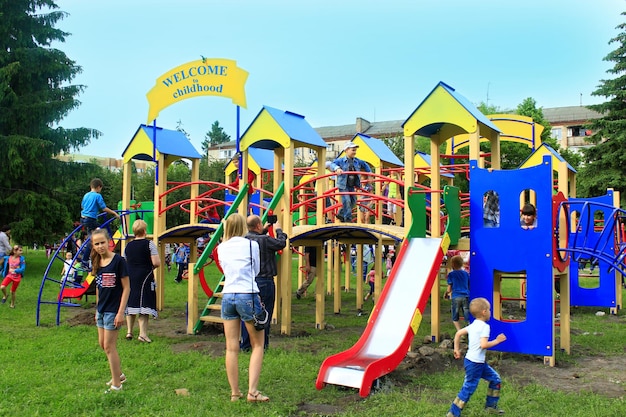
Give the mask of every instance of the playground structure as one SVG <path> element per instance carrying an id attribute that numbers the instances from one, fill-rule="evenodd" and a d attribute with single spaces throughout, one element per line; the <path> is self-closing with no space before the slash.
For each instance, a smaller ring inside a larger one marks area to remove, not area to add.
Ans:
<path id="1" fill-rule="evenodd" d="M 221 225 L 202 222 L 208 209 L 222 206 L 225 217 L 236 211 L 245 214 L 253 211 L 265 216 L 270 211 L 277 215 L 292 246 L 316 246 L 318 266 L 324 264 L 323 242 L 335 242 L 327 246 L 327 268 L 318 268 L 315 291 L 316 307 L 315 328 L 324 326 L 325 295 L 334 294 L 334 312 L 341 312 L 341 268 L 339 245 L 357 245 L 357 258 L 362 257 L 362 244 L 375 244 L 376 303 L 362 337 L 353 348 L 328 358 L 321 366 L 316 385 L 320 389 L 328 383 L 358 388 L 362 396 L 368 395 L 374 380 L 392 371 L 402 359 L 419 327 L 426 304 L 430 299 L 432 340 L 439 340 L 440 287 L 437 278 L 447 249 L 471 251 L 471 297 L 485 297 L 493 304 L 492 332 L 507 334 L 507 341 L 497 347 L 501 351 L 541 355 L 547 364 L 555 364 L 555 316 L 557 302 L 560 310 L 560 348 L 569 353 L 569 305 L 580 305 L 586 298 L 617 313 L 622 294 L 617 272 L 624 274 L 623 213 L 618 206 L 619 196 L 610 189 L 606 197 L 596 201 L 570 198 L 575 194 L 575 173 L 559 155 L 540 141 L 541 127 L 528 118 L 512 115 L 485 116 L 451 87 L 440 82 L 404 122 L 404 164 L 379 140 L 358 132 L 352 140 L 360 146 L 358 157 L 374 168 L 365 180 L 373 188 L 373 194 L 357 188 L 357 214 L 361 207 L 372 215 L 367 223 L 357 215 L 355 223 L 338 223 L 333 216 L 341 204 L 341 193 L 332 184 L 334 174 L 325 171 L 326 143 L 300 114 L 264 106 L 237 142 L 241 153 L 239 189 L 198 179 L 200 156 L 181 133 L 141 124 L 124 153 L 123 214 L 132 215 L 130 195 L 130 160 L 139 159 L 154 161 L 157 167 L 154 198 L 153 238 L 164 261 L 163 244 L 185 242 L 191 246 L 188 288 L 188 333 L 197 333 L 203 322 L 214 321 L 222 281 L 211 287 L 202 274 L 222 233 Z M 277 307 L 273 320 L 284 334 L 291 334 L 292 256 L 281 256 L 277 281 Z M 526 308 L 526 319 L 513 323 L 502 316 L 501 280 L 514 275 L 520 279 L 520 301 Z M 535 151 L 519 170 L 500 170 L 500 140 L 511 140 L 529 145 Z M 490 228 L 482 223 L 483 197 L 489 190 L 499 194 L 500 220 L 498 227 Z M 191 161 L 191 182 L 168 186 L 167 167 L 181 157 Z M 599 288 L 582 288 L 572 270 L 576 264 L 597 265 L 600 271 Z M 381 247 L 402 244 L 388 282 L 383 287 Z M 521 230 L 518 217 L 522 203 L 530 200 L 538 209 L 538 225 L 533 230 Z M 316 153 L 318 162 L 309 168 L 294 168 L 294 148 L 307 147 Z M 469 165 L 443 164 L 440 146 L 447 141 L 449 156 L 467 147 Z M 189 223 L 167 228 L 167 211 L 177 206 L 189 214 Z M 471 177 L 469 195 L 462 195 L 453 184 L 458 173 Z M 414 136 L 430 138 L 430 155 L 414 152 Z M 394 198 L 383 197 L 382 189 L 391 182 L 404 188 L 404 195 Z M 164 281 L 161 270 L 157 270 L 157 306 L 162 309 Z M 199 258 L 195 246 L 196 238 L 208 234 L 212 238 Z M 172 192 L 187 187 L 191 197 L 182 201 L 167 201 Z M 198 308 L 198 284 L 210 298 L 201 314 Z M 117 235 L 122 251 L 129 236 L 127 224 Z M 242 180 L 249 168 L 257 171 L 254 185 Z M 349 268 L 344 269 L 345 290 L 352 288 Z M 398 207 L 395 215 L 385 212 L 383 207 L 390 202 Z M 480 152 L 481 141 L 491 144 L 491 154 Z M 555 277 L 560 281 L 560 299 L 554 292 Z M 362 293 L 362 279 L 356 278 L 356 294 Z M 57 299 L 57 323 L 62 302 L 62 292 Z M 364 307 L 361 297 L 355 297 L 358 311 Z M 469 218 L 469 228 L 461 229 L 462 219 Z M 362 263 L 357 261 L 357 277 L 361 276 Z M 516 247 L 516 251 L 502 251 L 503 247 Z M 603 222 L 593 221 L 599 211 Z M 268 151 L 272 156 L 271 169 L 267 161 Z M 222 192 L 232 197 L 219 199 Z"/>

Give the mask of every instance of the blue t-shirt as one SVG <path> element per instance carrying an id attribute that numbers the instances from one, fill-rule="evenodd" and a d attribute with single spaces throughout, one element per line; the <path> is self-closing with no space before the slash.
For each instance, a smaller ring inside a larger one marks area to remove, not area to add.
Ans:
<path id="1" fill-rule="evenodd" d="M 452 286 L 451 298 L 465 297 L 469 297 L 469 274 L 465 270 L 459 269 L 461 270 L 454 270 L 449 273 L 447 277 L 447 283 Z"/>
<path id="2" fill-rule="evenodd" d="M 101 194 L 94 191 L 90 191 L 84 195 L 81 205 L 82 209 L 81 212 L 81 216 L 84 217 L 96 219 L 98 215 L 106 206 L 103 198 Z"/>
<path id="3" fill-rule="evenodd" d="M 127 265 L 125 259 L 118 254 L 114 254 L 114 257 L 108 265 L 99 269 L 95 278 L 98 291 L 98 300 L 97 311 L 100 313 L 117 313 L 119 309 L 123 288 L 121 283 L 121 279 L 128 276 Z"/>
<path id="4" fill-rule="evenodd" d="M 176 248 L 174 256 L 175 256 L 175 262 L 180 264 L 184 264 L 188 263 L 189 259 L 190 251 L 190 247 L 188 246 L 183 245 Z"/>

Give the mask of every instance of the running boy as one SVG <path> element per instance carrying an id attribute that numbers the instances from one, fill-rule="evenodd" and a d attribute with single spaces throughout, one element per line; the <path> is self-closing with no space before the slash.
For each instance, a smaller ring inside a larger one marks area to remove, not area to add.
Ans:
<path id="1" fill-rule="evenodd" d="M 504 414 L 503 410 L 498 409 L 497 405 L 500 396 L 501 380 L 499 375 L 485 360 L 486 349 L 491 348 L 505 341 L 507 336 L 500 334 L 493 340 L 489 341 L 490 327 L 487 321 L 491 318 L 490 303 L 486 298 L 474 298 L 470 304 L 470 311 L 475 319 L 471 324 L 457 331 L 454 340 L 454 357 L 458 360 L 461 356 L 459 344 L 461 337 L 467 334 L 469 342 L 468 350 L 464 360 L 464 365 L 466 373 L 463 385 L 450 407 L 446 417 L 459 417 L 465 405 L 475 391 L 481 378 L 489 382 L 485 406 L 485 411 L 492 414 Z"/>
<path id="2" fill-rule="evenodd" d="M 461 329 L 459 317 L 461 311 L 464 317 L 465 325 L 469 324 L 470 313 L 469 306 L 469 274 L 463 269 L 464 261 L 461 255 L 456 255 L 449 259 L 453 270 L 448 274 L 447 279 L 448 284 L 445 296 L 451 298 L 451 310 L 453 323 L 457 331 Z"/>

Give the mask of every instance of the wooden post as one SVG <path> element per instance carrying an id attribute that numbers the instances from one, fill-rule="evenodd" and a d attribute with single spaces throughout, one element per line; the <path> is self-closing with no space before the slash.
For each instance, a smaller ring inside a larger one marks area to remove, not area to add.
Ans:
<path id="1" fill-rule="evenodd" d="M 161 209 L 167 206 L 167 198 L 165 195 L 161 200 L 160 196 L 167 190 L 167 170 L 168 166 L 166 162 L 165 157 L 162 153 L 159 153 L 157 165 L 158 167 L 158 176 L 156 180 L 154 191 L 154 204 L 155 208 L 153 234 L 154 243 L 158 244 L 158 238 L 162 235 L 166 228 L 166 212 L 161 213 Z M 154 272 L 157 285 L 156 292 L 156 296 L 157 310 L 162 311 L 164 306 L 164 276 L 162 268 L 157 268 Z"/>
<path id="2" fill-rule="evenodd" d="M 282 334 L 291 335 L 292 279 L 292 259 L 290 247 L 290 237 L 292 234 L 292 225 L 290 208 L 291 206 L 291 191 L 294 187 L 293 166 L 294 168 L 294 154 L 292 148 L 282 149 L 284 158 L 284 176 L 282 176 L 281 161 L 280 155 L 275 151 L 274 190 L 278 189 L 281 182 L 284 183 L 285 192 L 283 194 L 279 214 L 282 214 L 281 219 L 281 224 L 284 232 L 288 235 L 286 246 L 281 257 L 281 266 L 277 282 L 277 289 L 276 306 L 280 308 L 281 313 L 280 322 Z"/>
<path id="3" fill-rule="evenodd" d="M 326 248 L 327 252 L 326 277 L 326 295 L 332 295 L 332 280 L 334 269 L 334 265 L 338 266 L 338 260 L 335 256 L 335 250 L 336 242 L 333 240 L 329 240 Z"/>
<path id="4" fill-rule="evenodd" d="M 337 241 L 334 250 L 334 267 L 333 282 L 334 304 L 334 313 L 336 314 L 340 313 L 341 307 L 340 277 L 341 265 L 342 264 L 340 256 L 339 241 Z"/>
<path id="5" fill-rule="evenodd" d="M 440 192 L 440 153 L 439 149 L 440 139 L 439 135 L 433 135 L 430 142 L 431 154 L 431 167 L 430 171 L 431 181 L 431 210 L 430 223 L 431 237 L 441 237 L 441 232 L 440 224 L 441 200 L 442 195 Z M 438 342 L 440 338 L 440 310 L 441 300 L 440 287 L 437 280 L 431 289 L 431 337 L 434 342 Z"/>
<path id="6" fill-rule="evenodd" d="M 196 274 L 193 273 L 194 269 L 195 263 L 190 263 L 188 267 L 188 286 L 187 293 L 188 291 L 187 320 L 187 334 L 194 334 L 194 329 L 195 325 L 199 318 L 198 307 L 198 280 Z"/>
<path id="7" fill-rule="evenodd" d="M 325 328 L 325 290 L 324 286 L 325 282 L 324 254 L 323 250 L 323 246 L 318 246 L 316 252 L 316 275 L 315 293 L 316 305 L 316 321 L 315 325 L 316 329 L 321 330 Z"/>

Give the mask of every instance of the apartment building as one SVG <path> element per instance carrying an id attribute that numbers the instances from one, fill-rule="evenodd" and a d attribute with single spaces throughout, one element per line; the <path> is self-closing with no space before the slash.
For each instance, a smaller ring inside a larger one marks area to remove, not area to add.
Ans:
<path id="1" fill-rule="evenodd" d="M 601 117 L 601 114 L 582 106 L 569 106 L 567 107 L 544 108 L 542 113 L 551 126 L 551 136 L 556 139 L 561 147 L 565 149 L 570 149 L 574 151 L 581 151 L 579 150 L 593 145 L 586 140 L 594 133 L 583 126 L 590 121 Z"/>
<path id="2" fill-rule="evenodd" d="M 581 106 L 570 106 L 566 107 L 542 108 L 544 116 L 551 125 L 551 135 L 558 140 L 559 146 L 576 151 L 592 145 L 586 139 L 593 133 L 582 126 L 588 122 L 602 116 L 598 113 Z M 402 136 L 403 130 L 401 126 L 404 120 L 372 122 L 357 116 L 355 124 L 319 127 L 315 129 L 328 145 L 327 150 L 327 158 L 336 158 L 343 149 L 344 144 L 352 139 L 358 132 L 379 139 Z M 232 141 L 224 144 L 217 145 L 209 149 L 208 154 L 209 160 L 228 160 L 235 154 L 236 142 Z M 309 164 L 316 156 L 314 150 L 303 148 L 299 148 L 294 150 L 296 163 Z"/>
<path id="3" fill-rule="evenodd" d="M 102 167 L 115 172 L 122 170 L 123 166 L 123 159 L 79 154 L 62 154 L 57 156 L 56 159 L 66 162 L 85 163 L 94 163 Z M 146 170 L 150 166 L 150 162 L 135 160 L 134 162 L 138 173 Z"/>

